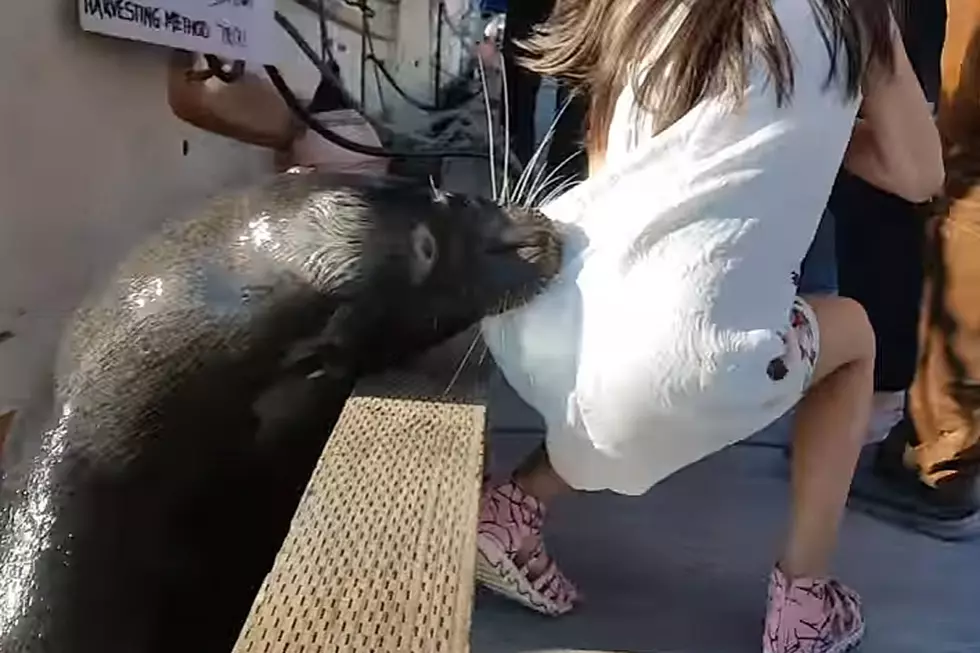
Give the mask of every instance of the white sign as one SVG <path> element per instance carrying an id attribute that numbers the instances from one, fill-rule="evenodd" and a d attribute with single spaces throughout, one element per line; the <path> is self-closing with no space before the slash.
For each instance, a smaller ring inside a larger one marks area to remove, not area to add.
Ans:
<path id="1" fill-rule="evenodd" d="M 209 54 L 235 60 L 240 59 L 259 64 L 275 64 L 275 0 L 78 0 L 81 26 L 86 31 Z"/>

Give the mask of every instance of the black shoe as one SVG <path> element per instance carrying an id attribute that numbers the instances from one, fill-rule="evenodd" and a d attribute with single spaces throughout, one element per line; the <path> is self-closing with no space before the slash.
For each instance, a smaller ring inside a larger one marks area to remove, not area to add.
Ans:
<path id="1" fill-rule="evenodd" d="M 951 481 L 932 487 L 922 482 L 916 472 L 905 467 L 902 460 L 906 444 L 916 442 L 913 424 L 907 419 L 902 419 L 880 444 L 867 447 L 861 458 L 852 486 L 849 503 L 852 507 L 882 520 L 944 540 L 962 540 L 980 537 L 980 485 L 974 475 L 958 475 Z"/>

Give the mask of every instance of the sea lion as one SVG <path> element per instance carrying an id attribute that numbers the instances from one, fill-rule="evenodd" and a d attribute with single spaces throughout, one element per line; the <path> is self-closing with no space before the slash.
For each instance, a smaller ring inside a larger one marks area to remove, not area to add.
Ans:
<path id="1" fill-rule="evenodd" d="M 358 377 L 400 362 L 533 295 L 560 267 L 561 241 L 554 225 L 537 211 L 502 207 L 488 200 L 439 192 L 413 182 L 293 170 L 247 190 L 218 197 L 189 218 L 169 223 L 125 259 L 105 286 L 84 302 L 65 334 L 54 376 L 54 412 L 42 429 L 24 422 L 15 426 L 3 450 L 0 495 L 0 649 L 5 653 L 225 653 L 230 651 L 262 579 L 269 570 L 315 462 Z M 262 403 L 275 394 L 294 403 L 274 419 L 263 417 Z"/>

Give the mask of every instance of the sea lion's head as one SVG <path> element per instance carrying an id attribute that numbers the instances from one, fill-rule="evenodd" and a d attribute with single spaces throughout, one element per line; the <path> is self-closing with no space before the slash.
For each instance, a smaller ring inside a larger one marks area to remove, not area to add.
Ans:
<path id="1" fill-rule="evenodd" d="M 522 305 L 543 288 L 559 271 L 562 255 L 562 240 L 557 225 L 537 210 L 504 205 L 477 196 L 439 191 L 420 182 L 362 177 L 349 184 L 335 175 L 310 174 L 307 198 L 316 226 L 327 235 L 309 259 L 311 265 L 320 266 L 329 277 L 327 290 L 357 309 L 346 311 L 348 321 L 342 330 L 348 338 L 359 338 L 363 342 L 347 351 L 371 352 L 368 367 L 384 366 L 446 340 L 484 318 Z"/>

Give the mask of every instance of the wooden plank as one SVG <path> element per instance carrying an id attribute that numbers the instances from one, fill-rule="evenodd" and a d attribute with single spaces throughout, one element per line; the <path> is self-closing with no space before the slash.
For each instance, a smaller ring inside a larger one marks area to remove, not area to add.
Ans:
<path id="1" fill-rule="evenodd" d="M 371 653 L 464 653 L 468 652 L 474 582 L 476 525 L 483 464 L 485 409 L 481 399 L 484 385 L 471 372 L 454 384 L 456 392 L 446 395 L 446 374 L 398 373 L 367 381 L 349 401 L 311 479 L 275 565 L 262 586 L 234 651 L 238 653 L 358 652 Z"/>

